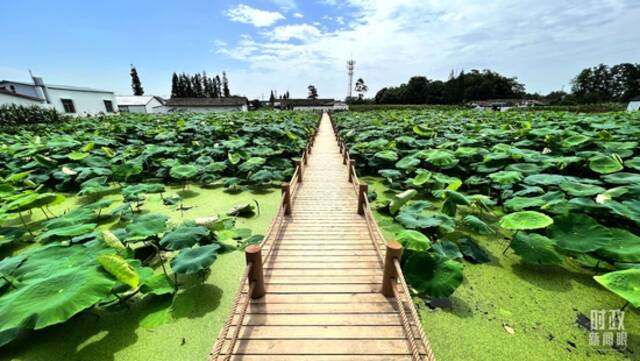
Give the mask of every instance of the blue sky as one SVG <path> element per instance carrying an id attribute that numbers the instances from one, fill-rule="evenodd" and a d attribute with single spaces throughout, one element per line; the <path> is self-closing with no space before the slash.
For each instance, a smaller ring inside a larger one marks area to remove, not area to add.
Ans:
<path id="1" fill-rule="evenodd" d="M 135 64 L 148 94 L 169 95 L 171 72 L 193 72 L 205 70 L 211 75 L 227 70 L 233 93 L 254 97 L 268 96 L 270 89 L 289 90 L 293 96 L 305 96 L 307 84 L 316 84 L 321 96 L 343 98 L 347 90 L 345 62 L 350 56 L 357 60 L 356 77 L 363 77 L 371 89 L 370 97 L 381 87 L 405 82 L 412 75 L 424 75 L 434 79 L 446 79 L 452 69 L 490 68 L 509 76 L 518 76 L 530 91 L 547 92 L 569 86 L 570 79 L 585 67 L 601 63 L 640 62 L 640 34 L 637 23 L 640 18 L 640 0 L 547 0 L 525 1 L 499 0 L 333 0 L 147 1 L 20 0 L 0 2 L 0 12 L 4 31 L 0 41 L 0 79 L 28 80 L 28 68 L 50 83 L 87 86 L 114 90 L 120 94 L 130 94 L 129 64 Z"/>

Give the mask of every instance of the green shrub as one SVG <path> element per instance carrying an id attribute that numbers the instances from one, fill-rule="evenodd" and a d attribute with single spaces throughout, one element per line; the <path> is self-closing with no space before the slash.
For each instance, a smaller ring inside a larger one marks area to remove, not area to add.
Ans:
<path id="1" fill-rule="evenodd" d="M 37 124 L 49 124 L 62 122 L 67 120 L 70 118 L 59 113 L 54 109 L 49 109 L 35 105 L 31 106 L 24 106 L 12 104 L 0 106 L 0 126 L 3 127 L 19 126 Z"/>

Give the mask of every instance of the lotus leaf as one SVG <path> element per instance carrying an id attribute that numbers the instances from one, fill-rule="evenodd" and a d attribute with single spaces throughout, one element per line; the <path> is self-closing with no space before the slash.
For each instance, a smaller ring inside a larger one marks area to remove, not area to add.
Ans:
<path id="1" fill-rule="evenodd" d="M 640 307 L 640 270 L 639 268 L 625 270 L 612 272 L 599 276 L 594 276 L 594 279 L 604 287 L 630 303 L 636 308 Z"/>
<path id="2" fill-rule="evenodd" d="M 400 210 L 400 208 L 410 200 L 418 194 L 417 190 L 409 189 L 405 191 L 395 195 L 391 201 L 389 208 L 391 214 L 394 215 Z"/>
<path id="3" fill-rule="evenodd" d="M 197 243 L 205 239 L 210 233 L 206 227 L 200 226 L 182 225 L 165 234 L 160 241 L 160 245 L 171 250 L 179 250 L 185 248 L 189 248 L 193 246 Z"/>
<path id="4" fill-rule="evenodd" d="M 450 259 L 458 259 L 463 258 L 463 255 L 460 251 L 459 247 L 454 243 L 450 241 L 444 240 L 445 241 L 440 241 L 433 244 L 432 249 L 437 255 Z"/>
<path id="5" fill-rule="evenodd" d="M 174 166 L 170 169 L 170 175 L 174 178 L 180 180 L 186 180 L 194 177 L 198 172 L 198 168 L 194 165 L 187 164 L 178 165 Z"/>
<path id="6" fill-rule="evenodd" d="M 463 255 L 465 259 L 473 263 L 486 263 L 490 261 L 489 256 L 485 250 L 481 248 L 478 244 L 469 238 L 464 237 L 457 241 L 458 247 L 460 251 Z"/>
<path id="7" fill-rule="evenodd" d="M 201 271 L 210 267 L 214 262 L 216 260 L 217 252 L 220 246 L 216 244 L 213 244 L 189 249 L 184 249 L 171 261 L 171 265 L 174 272 L 180 274 L 192 274 Z"/>
<path id="8" fill-rule="evenodd" d="M 92 232 L 98 225 L 93 223 L 89 223 L 87 224 L 77 224 L 61 227 L 51 229 L 44 233 L 43 233 L 36 237 L 36 240 L 41 241 L 46 241 L 52 239 L 69 238 L 81 235 Z"/>
<path id="9" fill-rule="evenodd" d="M 522 211 L 509 214 L 502 217 L 499 222 L 500 227 L 511 230 L 530 230 L 546 228 L 555 222 L 553 219 L 542 213 L 531 211 Z"/>
<path id="10" fill-rule="evenodd" d="M 640 157 L 635 157 L 631 159 L 625 161 L 624 164 L 626 167 L 631 168 L 635 170 L 640 171 Z"/>
<path id="11" fill-rule="evenodd" d="M 412 254 L 408 259 L 405 268 L 406 279 L 411 285 L 415 289 L 420 293 L 427 294 L 433 297 L 449 297 L 463 281 L 463 264 L 437 255 L 432 255 L 426 252 Z"/>
<path id="12" fill-rule="evenodd" d="M 404 230 L 396 234 L 396 239 L 405 249 L 418 252 L 425 251 L 431 248 L 431 242 L 428 237 L 421 233 L 413 230 Z"/>
<path id="13" fill-rule="evenodd" d="M 511 185 L 517 183 L 523 179 L 522 173 L 515 171 L 502 171 L 490 174 L 489 177 L 493 182 L 503 185 Z"/>
<path id="14" fill-rule="evenodd" d="M 247 172 L 252 171 L 258 168 L 263 165 L 266 161 L 266 159 L 261 157 L 251 157 L 241 164 L 240 163 L 239 170 Z"/>
<path id="15" fill-rule="evenodd" d="M 524 233 L 520 233 L 512 240 L 511 247 L 514 249 L 515 253 L 522 257 L 525 262 L 533 264 L 549 265 L 562 263 L 562 257 L 556 250 L 554 241 L 542 235 L 534 233 L 528 234 Z"/>
<path id="16" fill-rule="evenodd" d="M 409 171 L 415 169 L 420 163 L 420 159 L 413 155 L 412 155 L 404 157 L 397 162 L 395 163 L 395 167 L 402 170 Z"/>
<path id="17" fill-rule="evenodd" d="M 640 262 L 640 237 L 639 237 L 628 231 L 616 228 L 611 230 L 612 236 L 610 242 L 596 251 L 597 255 L 606 259 L 621 262 Z"/>
<path id="18" fill-rule="evenodd" d="M 165 231 L 168 218 L 161 214 L 155 214 L 151 213 L 136 217 L 131 224 L 129 224 L 125 227 L 127 234 L 126 241 L 137 241 L 144 240 L 150 237 L 155 236 Z"/>
<path id="19" fill-rule="evenodd" d="M 139 287 L 140 279 L 139 274 L 125 259 L 118 255 L 112 254 L 107 255 L 101 255 L 97 257 L 97 261 L 105 270 L 119 281 L 133 288 Z"/>
<path id="20" fill-rule="evenodd" d="M 478 234 L 482 234 L 487 235 L 497 233 L 492 228 L 483 221 L 477 217 L 473 215 L 468 215 L 463 218 L 463 223 L 468 227 L 474 232 Z"/>
<path id="21" fill-rule="evenodd" d="M 602 174 L 609 174 L 617 172 L 624 168 L 621 159 L 617 155 L 611 156 L 599 155 L 594 157 L 589 160 L 589 166 L 592 171 Z"/>
<path id="22" fill-rule="evenodd" d="M 558 248 L 572 252 L 579 253 L 583 253 L 595 251 L 610 243 L 612 239 L 612 234 L 611 230 L 599 224 L 592 218 L 588 216 L 580 214 L 571 214 L 555 217 L 553 226 L 548 229 L 551 236 Z"/>
<path id="23" fill-rule="evenodd" d="M 255 206 L 249 203 L 245 203 L 243 204 L 239 204 L 234 206 L 226 213 L 228 216 L 249 217 L 253 216 L 255 213 Z"/>
<path id="24" fill-rule="evenodd" d="M 437 149 L 432 149 L 430 150 L 418 152 L 418 156 L 422 158 L 427 162 L 433 165 L 433 166 L 440 167 L 445 169 L 454 167 L 459 161 L 454 155 L 453 153 L 447 150 Z"/>
<path id="25" fill-rule="evenodd" d="M 594 185 L 578 183 L 576 182 L 567 181 L 562 183 L 559 185 L 561 189 L 569 194 L 569 195 L 577 197 L 583 197 L 594 196 L 607 190 L 602 187 Z"/>
<path id="26" fill-rule="evenodd" d="M 385 151 L 380 151 L 374 154 L 374 157 L 380 159 L 391 162 L 398 160 L 398 154 L 392 150 L 383 150 Z"/>
<path id="27" fill-rule="evenodd" d="M 608 183 L 615 184 L 640 184 L 640 174 L 623 172 L 619 172 L 614 174 L 610 174 L 603 177 L 604 181 Z"/>

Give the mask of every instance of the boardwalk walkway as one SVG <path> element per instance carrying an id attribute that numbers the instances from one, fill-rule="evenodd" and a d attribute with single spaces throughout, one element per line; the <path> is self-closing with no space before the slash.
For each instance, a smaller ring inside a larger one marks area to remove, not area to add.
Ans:
<path id="1" fill-rule="evenodd" d="M 396 297 L 386 297 L 380 292 L 383 277 L 385 246 L 377 228 L 372 223 L 367 201 L 365 215 L 358 214 L 358 194 L 353 187 L 358 185 L 356 176 L 349 182 L 350 166 L 345 165 L 328 115 L 323 114 L 307 166 L 303 164 L 296 174 L 303 177 L 301 182 L 292 183 L 291 214 L 278 217 L 262 248 L 264 284 L 265 296 L 254 299 L 245 296 L 256 291 L 245 283 L 237 299 L 237 303 L 210 356 L 209 360 L 258 360 L 262 361 L 295 360 L 433 360 L 425 337 L 415 317 L 415 310 L 409 302 L 397 302 Z M 399 280 L 397 294 L 402 301 L 406 299 Z M 256 267 L 248 272 L 250 280 Z"/>

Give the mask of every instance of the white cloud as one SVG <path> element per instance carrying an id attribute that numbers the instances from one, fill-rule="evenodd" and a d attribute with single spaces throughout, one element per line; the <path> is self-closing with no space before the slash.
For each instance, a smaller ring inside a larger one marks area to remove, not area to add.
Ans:
<path id="1" fill-rule="evenodd" d="M 226 16 L 233 21 L 242 23 L 251 24 L 257 27 L 265 27 L 270 26 L 279 21 L 285 19 L 284 15 L 278 12 L 267 11 L 254 8 L 244 4 L 240 4 L 229 9 L 225 13 Z"/>
<path id="2" fill-rule="evenodd" d="M 293 96 L 303 96 L 309 83 L 317 85 L 321 96 L 344 97 L 347 91 L 345 62 L 350 56 L 357 60 L 356 76 L 364 78 L 371 90 L 369 96 L 382 87 L 406 82 L 410 76 L 421 74 L 433 79 L 446 79 L 451 69 L 491 68 L 508 76 L 516 76 L 527 85 L 529 91 L 548 91 L 560 88 L 583 68 L 602 62 L 612 64 L 637 59 L 637 48 L 640 38 L 634 30 L 640 17 L 640 3 L 635 0 L 546 0 L 519 2 L 508 0 L 489 0 L 479 3 L 462 0 L 345 0 L 335 6 L 351 9 L 344 18 L 345 26 L 337 30 L 329 24 L 305 24 L 280 26 L 264 33 L 264 38 L 248 41 L 244 39 L 224 49 L 231 58 L 246 60 L 246 68 L 234 71 L 234 86 L 249 96 L 256 96 L 266 89 L 289 89 Z M 332 0 L 324 0 L 324 4 L 331 4 Z"/>
<path id="3" fill-rule="evenodd" d="M 297 5 L 295 0 L 271 0 L 272 4 L 273 3 L 284 11 L 288 11 L 292 10 L 297 9 Z"/>
<path id="4" fill-rule="evenodd" d="M 294 12 L 293 17 L 298 18 L 304 18 L 304 15 L 301 13 L 295 13 Z"/>
<path id="5" fill-rule="evenodd" d="M 288 41 L 292 39 L 305 40 L 310 40 L 317 37 L 321 35 L 321 31 L 316 27 L 312 25 L 306 24 L 297 24 L 295 25 L 289 25 L 279 26 L 273 29 L 270 34 L 272 38 L 277 41 Z"/>

